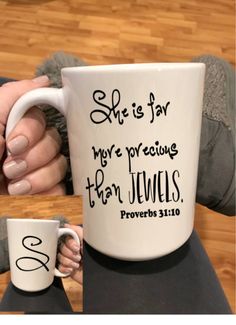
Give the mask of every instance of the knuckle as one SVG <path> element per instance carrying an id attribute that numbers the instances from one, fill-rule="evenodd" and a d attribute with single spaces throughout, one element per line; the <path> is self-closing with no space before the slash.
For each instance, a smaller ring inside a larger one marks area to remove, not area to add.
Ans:
<path id="1" fill-rule="evenodd" d="M 61 253 L 58 253 L 57 255 L 57 259 L 60 263 L 62 259 L 62 257 Z"/>
<path id="2" fill-rule="evenodd" d="M 66 191 L 66 188 L 64 183 L 60 183 L 56 185 L 55 188 L 55 195 L 65 195 Z"/>
<path id="3" fill-rule="evenodd" d="M 61 154 L 60 157 L 60 158 L 62 162 L 62 163 L 66 165 L 67 164 L 67 160 L 65 156 Z"/>
<path id="4" fill-rule="evenodd" d="M 66 273 L 66 268 L 62 265 L 60 264 L 58 268 L 61 273 Z"/>
<path id="5" fill-rule="evenodd" d="M 60 157 L 62 164 L 65 169 L 67 169 L 68 164 L 67 159 L 64 155 L 60 155 Z"/>
<path id="6" fill-rule="evenodd" d="M 69 236 L 67 236 L 65 242 L 66 242 L 66 246 L 69 247 L 67 248 L 71 250 L 72 244 L 74 243 L 74 239 Z"/>
<path id="7" fill-rule="evenodd" d="M 1 84 L 1 88 L 5 88 L 10 87 L 14 84 L 15 84 L 16 81 L 12 81 L 5 83 L 2 85 Z"/>
<path id="8" fill-rule="evenodd" d="M 51 135 L 56 138 L 61 138 L 59 133 L 57 129 L 54 127 L 47 127 L 47 132 Z"/>
<path id="9" fill-rule="evenodd" d="M 43 111 L 39 108 L 35 106 L 31 108 L 26 114 L 26 116 L 32 117 L 37 119 L 42 125 L 46 126 L 46 117 Z"/>
<path id="10" fill-rule="evenodd" d="M 55 143 L 58 150 L 59 150 L 62 144 L 62 140 L 60 135 L 56 128 L 52 127 L 50 127 L 46 129 L 46 136 L 50 139 L 50 143 L 51 141 L 54 147 L 55 145 Z"/>
<path id="11" fill-rule="evenodd" d="M 59 154 L 57 160 L 59 168 L 61 172 L 60 171 L 60 176 L 61 180 L 65 178 L 63 177 L 65 177 L 68 166 L 68 164 L 67 160 L 65 156 L 61 154 Z"/>
<path id="12" fill-rule="evenodd" d="M 65 266 L 68 265 L 68 259 L 62 255 L 61 255 L 59 259 L 58 257 L 58 261 L 59 261 L 61 265 Z"/>
<path id="13" fill-rule="evenodd" d="M 61 257 L 66 258 L 70 258 L 71 257 L 70 252 L 70 251 L 65 243 L 61 249 L 60 248 Z"/>

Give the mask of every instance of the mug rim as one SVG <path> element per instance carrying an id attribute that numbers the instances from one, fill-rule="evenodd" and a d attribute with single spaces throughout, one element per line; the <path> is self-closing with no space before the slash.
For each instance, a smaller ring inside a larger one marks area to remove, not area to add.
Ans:
<path id="1" fill-rule="evenodd" d="M 63 72 L 69 73 L 67 72 L 75 73 L 79 71 L 82 72 L 91 72 L 89 73 L 98 72 L 121 71 L 127 71 L 148 70 L 157 69 L 158 71 L 165 70 L 176 69 L 180 69 L 205 68 L 205 64 L 201 62 L 158 62 L 154 63 L 131 63 L 104 65 L 91 65 L 85 66 L 65 67 L 61 69 L 62 74 Z"/>

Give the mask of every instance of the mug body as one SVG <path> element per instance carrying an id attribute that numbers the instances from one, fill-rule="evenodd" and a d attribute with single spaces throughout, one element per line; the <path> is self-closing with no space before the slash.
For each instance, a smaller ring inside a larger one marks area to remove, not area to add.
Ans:
<path id="1" fill-rule="evenodd" d="M 144 260 L 159 257 L 169 253 L 181 246 L 191 234 L 193 227 L 201 121 L 205 66 L 201 63 L 155 63 L 153 64 L 137 64 L 68 68 L 62 69 L 63 89 L 67 110 L 68 131 L 74 189 L 76 194 L 83 194 L 84 224 L 84 238 L 94 248 L 107 255 L 124 260 Z"/>
<path id="2" fill-rule="evenodd" d="M 12 283 L 18 288 L 22 290 L 31 292 L 43 290 L 51 285 L 53 281 L 56 257 L 57 241 L 57 235 L 59 227 L 59 221 L 55 220 L 23 219 L 8 219 L 7 222 L 8 240 L 11 276 Z"/>

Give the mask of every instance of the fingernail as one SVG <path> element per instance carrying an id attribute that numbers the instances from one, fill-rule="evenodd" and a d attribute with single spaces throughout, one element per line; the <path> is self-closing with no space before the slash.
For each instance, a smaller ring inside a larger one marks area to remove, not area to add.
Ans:
<path id="1" fill-rule="evenodd" d="M 66 268 L 63 273 L 72 273 L 73 271 L 74 270 L 70 268 Z"/>
<path id="2" fill-rule="evenodd" d="M 43 75 L 38 77 L 37 77 L 32 80 L 33 82 L 41 84 L 45 84 L 49 82 L 49 79 L 47 75 Z"/>
<path id="3" fill-rule="evenodd" d="M 27 194 L 31 189 L 31 184 L 26 180 L 21 180 L 21 181 L 11 184 L 8 185 L 8 191 L 10 195 L 20 195 Z"/>
<path id="4" fill-rule="evenodd" d="M 17 155 L 25 151 L 28 146 L 29 142 L 27 138 L 25 136 L 21 135 L 18 136 L 7 143 L 7 147 L 11 154 L 13 155 Z"/>
<path id="5" fill-rule="evenodd" d="M 4 164 L 3 166 L 3 170 L 6 177 L 10 179 L 13 179 L 20 176 L 21 175 L 27 170 L 27 165 L 26 161 L 18 159 L 19 160 L 13 160 L 9 162 Z"/>
<path id="6" fill-rule="evenodd" d="M 77 254 L 75 255 L 74 256 L 74 260 L 75 258 L 77 262 L 80 262 L 81 260 L 81 255 Z"/>
<path id="7" fill-rule="evenodd" d="M 76 252 L 76 254 L 80 252 L 80 247 L 76 244 L 74 245 L 73 245 L 72 249 L 75 254 Z"/>
<path id="8" fill-rule="evenodd" d="M 81 264 L 77 263 L 74 262 L 70 265 L 75 269 L 79 269 L 80 265 Z"/>

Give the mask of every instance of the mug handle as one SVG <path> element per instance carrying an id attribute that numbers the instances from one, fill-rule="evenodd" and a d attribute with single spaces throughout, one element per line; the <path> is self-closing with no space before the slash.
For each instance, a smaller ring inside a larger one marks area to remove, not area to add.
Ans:
<path id="1" fill-rule="evenodd" d="M 11 110 L 7 121 L 6 130 L 6 140 L 12 130 L 19 121 L 28 110 L 32 107 L 36 105 L 43 104 L 47 104 L 54 107 L 62 114 L 66 117 L 66 109 L 65 100 L 63 92 L 63 88 L 58 89 L 56 88 L 37 88 L 39 89 L 32 90 L 26 93 L 17 100 L 13 106 Z"/>
<path id="2" fill-rule="evenodd" d="M 79 247 L 80 247 L 80 241 L 79 237 L 76 233 L 76 232 L 71 229 L 63 228 L 59 228 L 58 233 L 58 240 L 61 236 L 66 235 L 70 235 L 76 242 Z M 54 273 L 55 276 L 60 277 L 66 277 L 70 275 L 70 273 L 64 273 L 60 272 L 57 268 L 55 268 Z"/>

